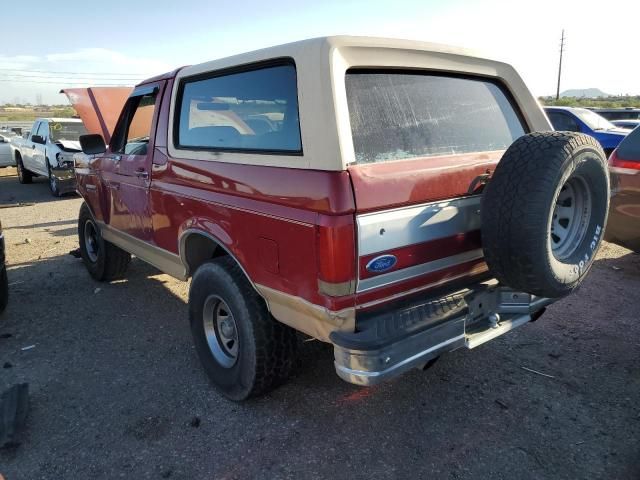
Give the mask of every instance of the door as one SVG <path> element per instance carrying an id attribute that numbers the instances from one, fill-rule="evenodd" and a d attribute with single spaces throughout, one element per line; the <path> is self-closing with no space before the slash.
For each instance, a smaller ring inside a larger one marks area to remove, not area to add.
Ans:
<path id="1" fill-rule="evenodd" d="M 158 109 L 165 81 L 136 88 L 129 98 L 117 124 L 110 145 L 110 154 L 103 159 L 103 178 L 107 181 L 111 203 L 109 224 L 120 231 L 142 240 L 150 241 L 152 230 L 148 191 L 151 179 L 151 166 Z"/>
<path id="2" fill-rule="evenodd" d="M 33 171 L 43 175 L 48 176 L 48 169 L 46 163 L 46 147 L 49 134 L 49 121 L 41 121 L 37 134 L 43 139 L 43 143 L 32 143 L 32 153 Z"/>
<path id="3" fill-rule="evenodd" d="M 42 122 L 37 122 L 33 124 L 32 130 L 23 143 L 20 152 L 22 159 L 23 164 L 26 169 L 34 172 L 37 170 L 34 158 L 36 155 L 37 144 L 33 140 L 33 135 L 38 135 L 38 131 Z"/>

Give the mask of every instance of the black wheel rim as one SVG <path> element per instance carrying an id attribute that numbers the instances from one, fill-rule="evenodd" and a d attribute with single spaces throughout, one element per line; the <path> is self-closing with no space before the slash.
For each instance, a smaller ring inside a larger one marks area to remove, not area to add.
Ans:
<path id="1" fill-rule="evenodd" d="M 86 221 L 84 228 L 84 243 L 86 252 L 88 258 L 91 263 L 96 263 L 98 259 L 99 255 L 99 247 L 98 232 L 93 222 L 91 221 Z"/>

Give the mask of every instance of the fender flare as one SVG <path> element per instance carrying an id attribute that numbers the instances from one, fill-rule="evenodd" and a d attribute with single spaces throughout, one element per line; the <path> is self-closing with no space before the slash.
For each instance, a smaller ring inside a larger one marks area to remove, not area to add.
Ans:
<path id="1" fill-rule="evenodd" d="M 253 281 L 242 264 L 234 254 L 230 250 L 227 246 L 216 237 L 207 231 L 197 228 L 188 228 L 181 233 L 178 244 L 178 254 L 185 268 L 186 276 L 188 278 L 192 276 L 193 274 L 188 263 L 186 253 L 186 243 L 189 237 L 196 235 L 204 237 L 213 242 L 216 246 L 224 251 L 226 255 L 232 258 L 236 264 L 240 267 L 245 276 L 256 292 L 260 293 Z"/>

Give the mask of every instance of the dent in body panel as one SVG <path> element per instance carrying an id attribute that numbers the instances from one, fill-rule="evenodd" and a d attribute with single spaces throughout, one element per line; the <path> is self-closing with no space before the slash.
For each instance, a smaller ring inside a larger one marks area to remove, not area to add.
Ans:
<path id="1" fill-rule="evenodd" d="M 357 209 L 359 213 L 364 213 L 454 198 L 460 196 L 467 196 L 475 178 L 494 170 L 504 151 L 499 151 L 431 157 L 392 161 L 382 163 L 351 165 L 348 169 L 352 181 Z"/>
<path id="2" fill-rule="evenodd" d="M 357 291 L 364 292 L 439 271 L 445 271 L 457 265 L 481 259 L 483 255 L 479 245 L 480 213 L 480 196 L 470 196 L 443 201 L 361 215 L 357 215 L 359 255 L 359 275 Z M 368 271 L 362 267 L 375 256 L 384 254 L 391 255 L 400 259 L 389 271 L 382 273 Z"/>
<path id="3" fill-rule="evenodd" d="M 330 343 L 329 335 L 334 331 L 348 331 L 353 332 L 355 328 L 355 307 L 348 307 L 338 311 L 333 311 L 325 307 L 309 302 L 302 298 L 287 294 L 281 291 L 258 284 L 256 289 L 266 301 L 270 311 L 275 318 L 284 323 L 319 340 Z"/>
<path id="4" fill-rule="evenodd" d="M 453 236 L 459 234 L 479 230 L 480 226 L 480 195 L 461 198 L 362 215 L 357 215 L 359 255 L 363 256 L 387 251 L 406 246 Z"/>

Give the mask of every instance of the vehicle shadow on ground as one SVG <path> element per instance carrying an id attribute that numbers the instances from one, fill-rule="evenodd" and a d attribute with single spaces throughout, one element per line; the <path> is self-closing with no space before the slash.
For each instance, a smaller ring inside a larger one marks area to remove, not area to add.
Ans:
<path id="1" fill-rule="evenodd" d="M 359 388 L 339 380 L 334 371 L 332 347 L 316 341 L 301 341 L 297 369 L 289 382 L 267 395 L 239 405 L 223 399 L 210 385 L 193 350 L 187 315 L 187 284 L 178 283 L 135 258 L 125 280 L 109 283 L 94 282 L 80 261 L 67 254 L 10 267 L 10 307 L 0 319 L 0 334 L 12 334 L 0 341 L 0 363 L 10 363 L 0 384 L 28 381 L 31 386 L 31 410 L 20 448 L 0 453 L 0 463 L 7 466 L 3 474 L 16 477 L 26 456 L 39 456 L 39 469 L 28 476 L 54 478 L 58 462 L 75 465 L 76 478 L 113 477 L 116 472 L 130 472 L 130 478 L 169 475 L 176 478 L 263 478 L 300 477 L 311 470 L 321 477 L 331 477 L 370 478 L 390 476 L 409 479 L 439 473 L 446 478 L 630 478 L 637 458 L 639 428 L 631 400 L 637 397 L 637 386 L 628 380 L 636 361 L 631 343 L 621 348 L 621 339 L 639 334 L 632 308 L 622 309 L 615 321 L 629 323 L 629 331 L 613 339 L 600 323 L 582 325 L 581 308 L 597 309 L 599 284 L 608 275 L 618 274 L 605 261 L 596 265 L 594 279 L 570 300 L 554 305 L 541 320 L 473 351 L 461 350 L 445 356 L 428 372 L 415 371 L 373 388 Z M 626 271 L 637 259 L 624 257 L 615 260 Z M 605 347 L 609 341 L 619 349 L 614 357 Z M 522 370 L 522 365 L 548 376 Z M 603 359 L 594 362 L 594 351 Z M 223 452 L 211 445 L 225 445 Z"/>
<path id="2" fill-rule="evenodd" d="M 613 279 L 620 276 L 639 279 L 640 277 L 640 254 L 628 250 L 628 253 L 620 257 L 612 258 L 604 258 L 596 259 L 593 267 L 612 274 L 611 276 L 607 276 L 607 279 Z"/>
<path id="3" fill-rule="evenodd" d="M 20 184 L 16 175 L 0 177 L 0 205 L 19 203 L 36 203 L 40 204 L 54 202 L 64 201 L 65 199 L 77 197 L 77 194 L 73 193 L 66 194 L 61 197 L 54 197 L 50 192 L 47 179 L 43 177 L 37 177 L 33 178 L 33 183 L 29 184 Z"/>
<path id="4" fill-rule="evenodd" d="M 23 225 L 5 226 L 3 230 L 21 229 L 28 228 L 33 229 L 37 229 L 41 228 L 44 229 L 66 225 L 73 225 L 77 224 L 77 220 L 72 219 L 70 220 L 63 220 L 51 222 L 46 222 L 34 224 L 27 225 Z"/>

